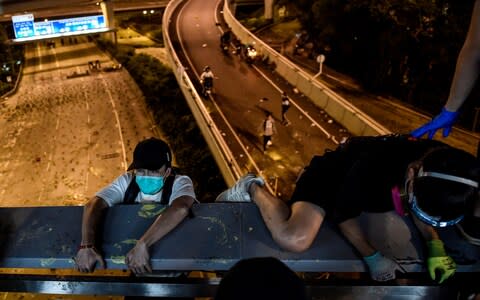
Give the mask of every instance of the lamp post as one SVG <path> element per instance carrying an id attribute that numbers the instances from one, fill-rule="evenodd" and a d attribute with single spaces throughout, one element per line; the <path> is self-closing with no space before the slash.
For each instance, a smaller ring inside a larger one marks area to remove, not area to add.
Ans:
<path id="1" fill-rule="evenodd" d="M 312 79 L 314 79 L 322 74 L 322 70 L 323 64 L 326 58 L 325 59 L 325 55 L 321 54 L 319 55 L 318 55 L 316 59 L 317 63 L 319 63 L 319 71 L 318 73 L 314 75 Z"/>

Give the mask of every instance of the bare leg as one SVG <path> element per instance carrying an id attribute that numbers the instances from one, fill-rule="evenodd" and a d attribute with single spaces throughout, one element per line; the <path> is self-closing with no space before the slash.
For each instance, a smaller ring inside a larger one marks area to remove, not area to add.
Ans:
<path id="1" fill-rule="evenodd" d="M 250 187 L 250 195 L 259 208 L 264 221 L 272 236 L 276 243 L 281 247 L 286 250 L 294 252 L 299 252 L 304 251 L 309 248 L 316 236 L 325 216 L 325 211 L 320 207 L 311 203 L 303 201 L 295 202 L 290 209 L 284 202 L 272 195 L 265 189 L 254 182 Z"/>

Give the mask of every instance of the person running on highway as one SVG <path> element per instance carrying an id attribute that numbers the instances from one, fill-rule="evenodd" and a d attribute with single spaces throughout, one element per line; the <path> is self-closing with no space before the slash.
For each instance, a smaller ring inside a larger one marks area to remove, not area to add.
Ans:
<path id="1" fill-rule="evenodd" d="M 291 122 L 287 119 L 286 114 L 290 107 L 290 103 L 289 98 L 286 92 L 282 92 L 281 99 L 281 105 L 282 113 L 281 111 L 282 119 L 282 125 L 284 125 L 288 126 L 290 123 Z"/>
<path id="2" fill-rule="evenodd" d="M 133 161 L 126 172 L 121 175 L 110 184 L 101 190 L 85 205 L 82 223 L 82 239 L 75 260 L 75 268 L 82 272 L 92 272 L 97 263 L 104 268 L 105 264 L 101 253 L 95 246 L 96 229 L 106 208 L 119 204 L 147 203 L 151 202 L 169 205 L 137 242 L 135 246 L 126 254 L 125 263 L 129 269 L 136 274 L 148 273 L 152 272 L 150 261 L 149 247 L 165 236 L 186 218 L 193 203 L 197 201 L 191 179 L 187 176 L 174 174 L 171 164 L 172 158 L 170 149 L 164 141 L 156 138 L 150 138 L 137 143 L 133 155 Z"/>
<path id="3" fill-rule="evenodd" d="M 300 175 L 292 196 L 288 204 L 270 194 L 264 186 L 264 180 L 252 174 L 248 174 L 238 180 L 235 185 L 218 196 L 216 202 L 253 202 L 258 206 L 263 219 L 273 238 L 279 246 L 288 251 L 301 252 L 309 248 L 314 240 L 325 218 L 336 223 L 343 234 L 363 257 L 373 279 L 379 281 L 386 281 L 396 278 L 395 272 L 402 269 L 393 259 L 386 257 L 370 244 L 356 219 L 362 212 L 382 212 L 395 210 L 403 216 L 405 211 L 409 211 L 414 221 L 427 243 L 428 252 L 427 267 L 431 278 L 436 280 L 436 271 L 440 272 L 440 283 L 453 275 L 456 270 L 456 264 L 448 255 L 434 227 L 444 227 L 456 224 L 462 219 L 465 212 L 471 209 L 474 201 L 478 201 L 478 180 L 480 168 L 478 161 L 470 154 L 437 141 L 427 140 L 417 140 L 408 136 L 352 137 L 334 151 L 328 151 L 322 156 L 314 156 L 309 164 Z"/>
<path id="4" fill-rule="evenodd" d="M 428 138 L 432 139 L 435 134 L 439 129 L 443 129 L 443 137 L 448 137 L 451 131 L 453 125 L 456 121 L 459 114 L 459 110 L 471 92 L 480 73 L 480 0 L 476 0 L 475 2 L 470 24 L 465 41 L 457 59 L 456 67 L 453 79 L 451 84 L 449 96 L 441 112 L 429 122 L 414 130 L 411 134 L 415 137 L 420 137 L 428 133 Z"/>
<path id="5" fill-rule="evenodd" d="M 206 66 L 200 77 L 200 81 L 202 84 L 203 89 L 202 94 L 207 97 L 207 93 L 209 90 L 210 92 L 213 87 L 213 83 L 214 75 L 209 66 Z"/>
<path id="6" fill-rule="evenodd" d="M 270 112 L 268 112 L 265 119 L 262 122 L 259 129 L 263 134 L 263 152 L 265 153 L 268 146 L 270 146 L 273 144 L 272 140 L 272 136 L 277 133 L 276 132 L 275 122 Z"/>

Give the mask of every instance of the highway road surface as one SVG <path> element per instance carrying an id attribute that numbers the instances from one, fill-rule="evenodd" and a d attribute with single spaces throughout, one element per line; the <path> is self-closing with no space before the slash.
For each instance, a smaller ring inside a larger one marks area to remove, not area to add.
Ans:
<path id="1" fill-rule="evenodd" d="M 299 171 L 309 162 L 313 155 L 322 155 L 326 149 L 334 149 L 338 142 L 349 135 L 341 125 L 336 123 L 323 111 L 301 96 L 296 94 L 281 78 L 274 77 L 254 66 L 250 66 L 234 54 L 224 55 L 219 46 L 219 39 L 222 31 L 217 25 L 219 19 L 215 13 L 221 0 L 193 0 L 186 3 L 179 13 L 175 27 L 178 33 L 180 44 L 187 56 L 186 60 L 195 75 L 199 76 L 205 66 L 209 65 L 216 77 L 214 81 L 215 95 L 205 101 L 213 118 L 222 131 L 231 148 L 236 160 L 245 172 L 250 171 L 261 174 L 266 178 L 271 189 L 285 200 L 289 198 Z M 278 133 L 273 137 L 273 144 L 264 154 L 262 147 L 261 125 L 267 111 L 272 112 Z M 280 94 L 284 90 L 288 93 L 292 104 L 287 116 L 292 123 L 288 126 L 281 125 L 281 105 Z"/>
<path id="2" fill-rule="evenodd" d="M 155 134 L 140 91 L 126 71 L 108 72 L 91 72 L 92 75 L 66 79 L 74 73 L 81 74 L 88 70 L 88 61 L 99 60 L 104 67 L 115 63 L 92 43 L 83 38 L 78 38 L 78 43 L 61 45 L 58 41 L 55 48 L 48 47 L 42 42 L 27 45 L 25 62 L 22 79 L 16 93 L 1 103 L 0 114 L 0 139 L 2 143 L 0 150 L 0 206 L 74 205 L 81 205 L 98 190 L 124 171 L 130 161 L 133 148 L 138 141 Z"/>

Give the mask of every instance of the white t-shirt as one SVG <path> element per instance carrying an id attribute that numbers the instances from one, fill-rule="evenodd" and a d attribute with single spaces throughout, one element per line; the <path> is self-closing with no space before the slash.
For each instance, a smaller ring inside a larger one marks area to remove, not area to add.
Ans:
<path id="1" fill-rule="evenodd" d="M 272 136 L 274 132 L 274 127 L 273 129 L 274 124 L 272 120 L 268 119 L 266 119 L 264 125 L 264 135 L 267 136 Z"/>
<path id="2" fill-rule="evenodd" d="M 212 71 L 205 71 L 201 74 L 201 78 L 199 79 L 204 80 L 206 78 L 214 78 L 214 75 Z"/>
<path id="3" fill-rule="evenodd" d="M 132 180 L 133 174 L 129 172 L 126 172 L 113 181 L 113 182 L 96 193 L 96 196 L 102 198 L 110 207 L 119 204 L 123 203 L 124 196 L 128 186 Z M 176 175 L 173 185 L 171 195 L 169 201 L 169 206 L 176 199 L 182 196 L 189 196 L 196 199 L 192 181 L 188 176 L 180 175 Z M 161 200 L 163 189 L 155 195 L 149 195 L 139 192 L 135 200 L 136 203 L 155 202 L 160 202 Z"/>

